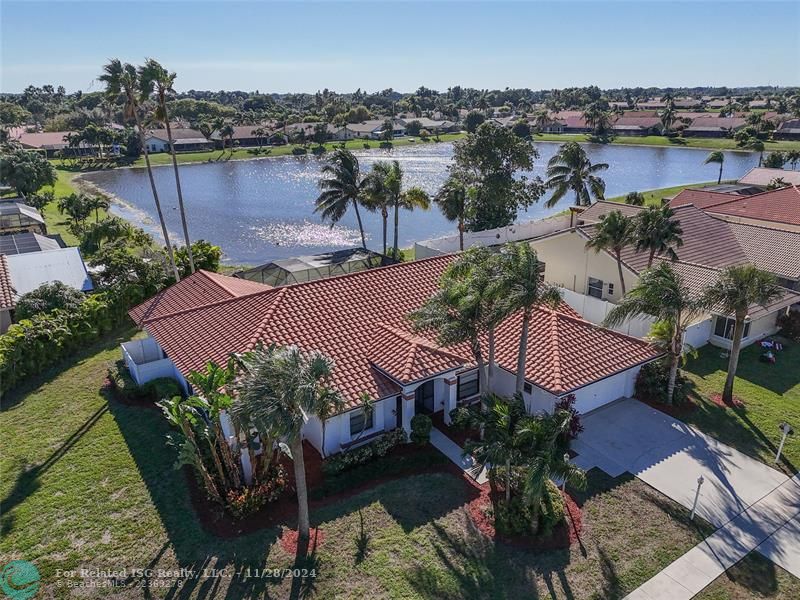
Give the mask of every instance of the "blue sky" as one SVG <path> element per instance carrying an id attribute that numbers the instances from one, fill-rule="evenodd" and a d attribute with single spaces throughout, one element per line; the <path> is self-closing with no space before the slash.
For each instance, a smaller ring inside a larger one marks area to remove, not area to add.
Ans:
<path id="1" fill-rule="evenodd" d="M 177 88 L 312 92 L 326 87 L 338 91 L 393 89 L 410 92 L 422 85 L 442 90 L 454 84 L 482 88 L 527 87 L 535 89 L 594 84 L 604 87 L 690 85 L 800 85 L 800 2 L 652 2 L 441 2 L 242 2 L 226 1 L 130 2 L 126 1 L 58 2 L 0 0 L 0 91 L 17 92 L 30 83 L 64 85 L 69 91 L 98 89 L 94 79 L 108 56 L 136 63 L 151 56 L 178 73 Z"/>

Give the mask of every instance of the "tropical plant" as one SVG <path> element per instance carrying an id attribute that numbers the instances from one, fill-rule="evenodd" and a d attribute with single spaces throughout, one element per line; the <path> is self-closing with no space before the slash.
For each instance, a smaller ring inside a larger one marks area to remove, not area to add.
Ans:
<path id="1" fill-rule="evenodd" d="M 188 256 L 189 268 L 190 273 L 194 273 L 195 267 L 191 242 L 189 235 L 184 201 L 173 137 L 171 128 L 169 111 L 167 104 L 167 98 L 175 93 L 173 86 L 177 75 L 168 71 L 154 59 L 147 59 L 144 66 L 139 68 L 138 75 L 140 81 L 141 95 L 140 99 L 143 103 L 148 100 L 151 94 L 155 93 L 157 108 L 154 113 L 155 119 L 163 124 L 166 130 L 171 155 L 179 208 L 186 252 Z"/>
<path id="2" fill-rule="evenodd" d="M 116 102 L 122 95 L 124 102 L 123 114 L 127 118 L 133 118 L 139 135 L 141 147 L 143 152 L 151 189 L 168 255 L 169 261 L 175 280 L 179 281 L 180 277 L 174 257 L 172 245 L 166 225 L 153 173 L 145 138 L 145 132 L 140 113 L 140 100 L 142 92 L 141 82 L 136 67 L 127 63 L 123 64 L 119 59 L 113 59 L 103 67 L 104 72 L 98 79 L 106 85 L 106 95 L 110 102 Z"/>
<path id="3" fill-rule="evenodd" d="M 361 237 L 362 247 L 366 249 L 365 235 L 359 207 L 362 202 L 365 183 L 360 171 L 358 160 L 352 152 L 342 148 L 337 148 L 322 167 L 322 177 L 318 184 L 322 191 L 315 202 L 315 212 L 321 213 L 322 218 L 331 222 L 331 227 L 338 223 L 350 207 L 354 209 Z"/>
<path id="4" fill-rule="evenodd" d="M 787 161 L 786 155 L 783 152 L 778 151 L 774 152 L 770 152 L 766 157 L 763 162 L 763 167 L 769 168 L 782 169 Z"/>
<path id="5" fill-rule="evenodd" d="M 597 225 L 591 239 L 587 241 L 585 245 L 587 249 L 591 249 L 598 253 L 603 250 L 613 254 L 617 263 L 621 291 L 624 297 L 626 290 L 626 286 L 623 271 L 622 251 L 634 242 L 636 225 L 633 219 L 624 215 L 620 210 L 613 210 L 601 216 L 601 220 Z"/>
<path id="6" fill-rule="evenodd" d="M 91 201 L 89 196 L 79 193 L 73 193 L 69 195 L 62 197 L 58 200 L 57 207 L 59 213 L 66 214 L 71 222 L 70 225 L 72 230 L 77 233 L 81 233 L 85 230 L 86 222 L 92 211 Z"/>
<path id="7" fill-rule="evenodd" d="M 192 253 L 194 257 L 194 262 L 196 270 L 202 270 L 214 272 L 219 271 L 222 252 L 221 248 L 204 240 L 200 239 L 191 244 Z M 190 274 L 190 267 L 188 254 L 185 247 L 176 248 L 175 257 L 182 275 L 183 276 Z"/>
<path id="8" fill-rule="evenodd" d="M 73 312 L 77 310 L 85 298 L 84 294 L 74 288 L 59 281 L 41 284 L 39 287 L 24 294 L 17 299 L 15 307 L 15 319 L 20 320 L 31 318 L 34 314 L 46 313 L 58 309 Z"/>
<path id="9" fill-rule="evenodd" d="M 640 192 L 636 191 L 632 191 L 627 194 L 624 201 L 626 205 L 639 206 L 644 206 L 645 202 L 645 196 Z"/>
<path id="10" fill-rule="evenodd" d="M 544 264 L 538 260 L 536 252 L 527 242 L 505 244 L 499 253 L 497 263 L 498 277 L 492 288 L 492 292 L 499 304 L 501 315 L 508 315 L 517 311 L 521 312 L 522 317 L 516 371 L 515 390 L 517 394 L 522 394 L 524 388 L 529 332 L 533 310 L 539 306 L 556 307 L 561 301 L 561 295 L 558 288 L 544 283 L 542 275 Z"/>
<path id="11" fill-rule="evenodd" d="M 587 206 L 591 204 L 591 197 L 602 201 L 605 191 L 605 182 L 596 174 L 609 168 L 607 163 L 592 164 L 582 147 L 576 142 L 568 142 L 560 146 L 559 150 L 548 162 L 546 187 L 555 190 L 545 205 L 549 208 L 554 206 L 570 191 L 575 192 L 575 206 Z"/>
<path id="12" fill-rule="evenodd" d="M 731 344 L 727 376 L 723 391 L 723 402 L 732 403 L 734 383 L 745 325 L 745 321 L 752 305 L 766 306 L 783 295 L 783 291 L 772 274 L 760 270 L 752 264 L 730 266 L 723 270 L 715 283 L 711 284 L 704 292 L 706 303 L 721 314 L 733 316 L 735 322 Z"/>
<path id="13" fill-rule="evenodd" d="M 637 285 L 627 293 L 615 307 L 607 315 L 603 325 L 610 327 L 618 326 L 630 318 L 643 315 L 649 315 L 668 325 L 670 334 L 666 349 L 669 365 L 669 373 L 666 398 L 668 403 L 672 403 L 679 363 L 683 350 L 683 339 L 686 328 L 693 320 L 707 308 L 707 301 L 692 294 L 682 276 L 672 268 L 668 262 L 660 261 L 658 265 L 643 272 Z"/>
<path id="14" fill-rule="evenodd" d="M 17 148 L 4 148 L 0 160 L 0 182 L 15 189 L 20 196 L 25 197 L 38 191 L 44 186 L 55 184 L 57 177 L 55 169 L 51 163 L 46 158 L 35 152 L 16 147 Z"/>
<path id="15" fill-rule="evenodd" d="M 457 223 L 457 227 L 459 234 L 459 250 L 464 250 L 464 238 L 465 222 L 467 214 L 467 190 L 463 183 L 455 178 L 449 177 L 433 198 L 433 202 L 437 205 L 442 214 L 448 221 Z"/>
<path id="16" fill-rule="evenodd" d="M 719 164 L 718 183 L 721 183 L 723 168 L 725 157 L 724 153 L 720 151 L 714 151 L 709 153 L 705 160 L 704 159 L 704 164 L 711 164 L 709 163 Z"/>
<path id="17" fill-rule="evenodd" d="M 240 361 L 243 372 L 237 383 L 238 396 L 232 407 L 232 414 L 244 416 L 265 438 L 282 440 L 281 447 L 293 460 L 298 506 L 298 533 L 301 544 L 307 548 L 310 532 L 307 485 L 301 432 L 304 424 L 310 418 L 326 411 L 326 404 L 338 401 L 339 395 L 329 384 L 334 366 L 333 360 L 318 352 L 305 353 L 295 346 L 258 348 L 241 356 Z"/>
<path id="18" fill-rule="evenodd" d="M 790 165 L 793 171 L 797 165 L 800 161 L 800 150 L 788 150 L 785 154 L 786 160 Z"/>
<path id="19" fill-rule="evenodd" d="M 669 206 L 665 205 L 660 207 L 650 206 L 639 212 L 634 218 L 635 227 L 634 236 L 637 251 L 648 251 L 648 257 L 647 268 L 651 267 L 656 255 L 665 255 L 671 260 L 678 260 L 674 247 L 681 247 L 683 243 L 682 236 L 683 231 L 678 220 L 674 219 L 674 212 Z"/>

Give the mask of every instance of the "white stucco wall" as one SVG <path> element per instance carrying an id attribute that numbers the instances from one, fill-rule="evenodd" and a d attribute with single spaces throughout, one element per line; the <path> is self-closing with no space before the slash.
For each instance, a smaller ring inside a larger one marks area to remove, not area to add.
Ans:
<path id="1" fill-rule="evenodd" d="M 552 412 L 557 398 L 556 396 L 536 386 L 532 385 L 532 393 L 523 392 L 523 398 L 528 413 L 533 414 L 539 414 L 543 412 Z M 494 379 L 494 391 L 498 394 L 504 396 L 511 396 L 515 393 L 516 383 L 516 379 L 515 375 L 504 369 L 497 368 L 497 373 Z"/>
<path id="2" fill-rule="evenodd" d="M 358 436 L 350 436 L 350 416 L 353 411 L 347 412 L 330 418 L 326 421 L 325 432 L 325 456 L 341 451 L 343 445 L 353 442 Z M 373 434 L 379 431 L 389 431 L 395 428 L 396 422 L 396 416 L 394 412 L 396 404 L 396 398 L 392 397 L 375 402 L 373 406 L 373 427 L 363 432 L 361 438 L 368 438 Z M 322 428 L 320 420 L 312 416 L 302 429 L 303 437 L 319 451 L 322 447 Z"/>
<path id="3" fill-rule="evenodd" d="M 742 340 L 742 348 L 750 345 L 765 337 L 775 334 L 779 328 L 777 324 L 778 316 L 784 312 L 784 308 L 780 310 L 751 321 L 750 330 L 747 337 Z M 710 318 L 709 338 L 708 340 L 712 345 L 727 349 L 731 348 L 731 340 L 714 335 L 714 328 L 715 320 Z"/>
<path id="4" fill-rule="evenodd" d="M 586 413 L 622 397 L 633 397 L 635 381 L 641 366 L 638 366 L 612 376 L 579 389 L 573 392 L 576 398 L 575 407 L 580 413 Z"/>

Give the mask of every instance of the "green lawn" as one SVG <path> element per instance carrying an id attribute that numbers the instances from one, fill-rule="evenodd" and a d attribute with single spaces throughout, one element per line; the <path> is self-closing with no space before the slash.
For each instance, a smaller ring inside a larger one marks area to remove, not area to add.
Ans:
<path id="1" fill-rule="evenodd" d="M 642 191 L 645 198 L 645 205 L 651 205 L 660 206 L 663 198 L 673 197 L 681 191 L 687 188 L 700 188 L 717 185 L 716 181 L 686 184 L 675 186 L 644 191 Z M 609 198 L 606 200 L 617 202 L 624 202 L 625 195 Z"/>
<path id="2" fill-rule="evenodd" d="M 734 395 L 742 399 L 745 405 L 741 408 L 721 408 L 708 399 L 710 394 L 721 393 L 724 384 L 728 359 L 721 357 L 721 350 L 709 345 L 701 348 L 697 359 L 689 359 L 684 371 L 693 385 L 697 408 L 686 416 L 684 420 L 725 443 L 772 466 L 780 437 L 778 426 L 783 421 L 788 421 L 797 430 L 800 426 L 800 344 L 794 342 L 777 354 L 777 364 L 771 365 L 759 362 L 760 347 L 754 345 L 742 350 L 734 386 Z M 791 475 L 800 470 L 800 435 L 794 435 L 788 439 L 784 448 L 784 459 L 779 467 Z"/>
<path id="3" fill-rule="evenodd" d="M 746 151 L 736 145 L 735 140 L 728 138 L 669 138 L 662 136 L 617 136 L 607 143 L 622 145 L 636 145 L 670 147 L 678 147 L 697 148 L 713 150 L 731 150 Z M 533 139 L 537 141 L 547 141 L 564 142 L 568 141 L 591 142 L 590 136 L 586 134 L 536 134 Z M 765 141 L 765 152 L 800 149 L 800 141 L 782 141 Z"/>
<path id="4" fill-rule="evenodd" d="M 292 594 L 290 579 L 235 576 L 241 569 L 288 568 L 294 560 L 276 542 L 278 530 L 268 529 L 232 539 L 218 539 L 198 526 L 183 474 L 172 469 L 174 455 L 163 439 L 169 428 L 157 410 L 109 402 L 101 391 L 107 367 L 119 357 L 118 343 L 134 333 L 124 330 L 120 335 L 87 349 L 66 365 L 29 382 L 26 388 L 8 395 L 0 413 L 0 496 L 3 500 L 0 562 L 23 558 L 33 561 L 41 571 L 45 597 L 68 598 L 70 591 L 56 576 L 56 571 L 76 568 L 227 569 L 225 577 L 214 579 L 131 575 L 121 578 L 115 597 L 287 598 Z M 323 529 L 327 538 L 312 561 L 318 577 L 305 580 L 303 590 L 318 598 L 571 598 L 604 600 L 624 596 L 697 543 L 710 527 L 689 522 L 687 511 L 633 477 L 609 478 L 595 469 L 589 473 L 589 490 L 578 498 L 584 508 L 582 542 L 567 550 L 536 553 L 489 542 L 476 531 L 463 506 L 472 493 L 460 478 L 448 473 L 419 475 L 389 482 L 312 511 L 312 521 Z M 114 590 L 82 590 L 107 595 Z M 150 597 L 141 589 L 148 584 Z"/>

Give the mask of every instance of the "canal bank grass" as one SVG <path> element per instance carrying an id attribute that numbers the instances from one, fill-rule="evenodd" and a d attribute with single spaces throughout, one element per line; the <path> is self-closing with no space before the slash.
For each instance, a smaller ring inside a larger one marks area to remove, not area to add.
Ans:
<path id="1" fill-rule="evenodd" d="M 240 160 L 287 156 L 293 156 L 293 149 L 303 147 L 294 143 L 281 146 L 265 146 L 262 152 L 258 153 L 256 148 L 242 148 L 231 151 L 227 149 L 223 152 L 222 150 L 181 153 L 177 155 L 179 164 L 210 162 L 224 162 L 230 160 Z M 424 142 L 417 138 L 399 138 L 392 141 L 392 147 L 398 147 L 412 145 L 433 145 L 444 142 L 451 142 L 466 137 L 465 133 L 440 134 L 438 143 L 433 137 Z M 353 151 L 369 149 L 380 149 L 381 140 L 372 140 L 358 139 L 345 142 L 328 142 L 323 145 L 328 153 L 344 144 L 347 149 Z M 172 163 L 171 156 L 166 153 L 156 153 L 150 155 L 151 165 L 166 165 Z M 307 152 L 306 156 L 313 156 L 312 149 L 318 145 L 313 143 L 305 145 Z M 140 167 L 145 167 L 144 156 L 134 161 L 133 166 Z"/>
<path id="2" fill-rule="evenodd" d="M 62 168 L 55 164 L 57 179 L 53 186 L 47 186 L 41 191 L 52 191 L 56 200 L 46 205 L 41 211 L 46 223 L 48 234 L 53 235 L 57 234 L 61 236 L 65 243 L 70 246 L 76 246 L 80 244 L 80 240 L 70 229 L 67 217 L 59 212 L 57 205 L 58 199 L 81 191 L 74 180 L 78 173 L 74 171 Z M 108 210 L 99 210 L 99 216 L 101 220 L 107 218 Z M 94 221 L 94 214 L 90 220 Z"/>
<path id="3" fill-rule="evenodd" d="M 734 140 L 730 138 L 669 138 L 662 136 L 616 136 L 606 143 L 614 145 L 646 146 L 688 148 L 715 150 L 727 150 L 743 152 L 752 152 L 737 146 Z M 537 134 L 533 136 L 534 141 L 564 142 L 571 141 L 577 141 L 583 143 L 595 143 L 588 134 Z M 800 150 L 800 141 L 774 140 L 764 141 L 766 153 L 777 151 Z"/>
<path id="4" fill-rule="evenodd" d="M 676 186 L 649 190 L 641 192 L 644 196 L 645 200 L 645 205 L 661 206 L 663 198 L 671 198 L 687 188 L 698 189 L 717 185 L 716 181 L 706 182 L 690 184 L 684 184 Z M 626 195 L 622 195 L 606 199 L 607 201 L 616 202 L 624 202 Z M 727 182 L 723 180 L 723 183 L 730 183 L 730 181 Z"/>

